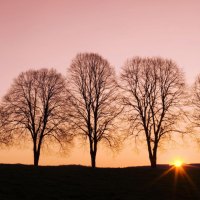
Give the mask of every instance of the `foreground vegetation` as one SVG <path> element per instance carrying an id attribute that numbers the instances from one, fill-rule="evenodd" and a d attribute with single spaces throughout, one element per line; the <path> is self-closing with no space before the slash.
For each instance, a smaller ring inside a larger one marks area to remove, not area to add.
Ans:
<path id="1" fill-rule="evenodd" d="M 36 167 L 24 165 L 8 165 L 2 164 L 0 167 L 0 199 L 4 200 L 15 199 L 83 199 L 92 200 L 109 199 L 123 200 L 130 199 L 160 199 L 165 200 L 172 199 L 194 199 L 200 199 L 200 171 L 198 165 L 191 167 L 184 167 L 185 174 L 180 170 L 176 170 L 174 169 L 165 175 L 162 175 L 171 167 L 167 166 L 158 166 L 157 170 L 149 167 L 112 168 L 98 168 L 94 169 L 89 167 L 77 166 L 58 166 L 54 167 L 46 166 Z"/>

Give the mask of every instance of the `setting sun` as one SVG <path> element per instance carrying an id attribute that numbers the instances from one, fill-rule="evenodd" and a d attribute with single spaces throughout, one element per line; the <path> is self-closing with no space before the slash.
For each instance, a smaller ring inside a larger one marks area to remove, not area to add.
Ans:
<path id="1" fill-rule="evenodd" d="M 175 167 L 181 167 L 183 163 L 183 161 L 181 160 L 175 160 L 173 164 Z"/>

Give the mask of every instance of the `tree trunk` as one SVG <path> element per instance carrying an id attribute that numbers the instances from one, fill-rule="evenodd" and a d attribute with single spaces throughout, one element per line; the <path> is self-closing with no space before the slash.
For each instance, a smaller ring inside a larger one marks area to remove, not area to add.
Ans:
<path id="1" fill-rule="evenodd" d="M 33 151 L 34 157 L 34 166 L 37 167 L 39 163 L 40 151 L 40 145 L 37 149 L 37 145 L 35 140 L 34 143 Z"/>
<path id="2" fill-rule="evenodd" d="M 90 149 L 91 163 L 92 168 L 96 168 L 96 157 L 97 147 L 97 143 L 91 140 L 90 141 Z"/>
<path id="3" fill-rule="evenodd" d="M 150 161 L 151 162 L 151 166 L 152 168 L 156 168 L 157 166 L 157 143 L 154 144 L 153 154 Z"/>
<path id="4" fill-rule="evenodd" d="M 39 162 L 39 156 L 38 152 L 34 152 L 34 166 L 37 167 Z"/>
<path id="5" fill-rule="evenodd" d="M 35 167 L 38 166 L 38 161 L 37 150 L 36 141 L 34 137 L 33 142 L 33 151 L 34 161 L 34 165 Z"/>
<path id="6" fill-rule="evenodd" d="M 96 168 L 96 154 L 97 153 L 93 152 L 91 154 L 91 164 L 92 168 Z"/>
<path id="7" fill-rule="evenodd" d="M 150 141 L 150 140 L 147 136 L 147 144 L 149 156 L 150 163 L 152 168 L 156 168 L 157 166 L 157 152 L 158 142 L 155 142 L 154 144 L 153 151 L 152 149 Z"/>
<path id="8" fill-rule="evenodd" d="M 151 166 L 152 168 L 156 168 L 157 166 L 157 161 L 156 156 L 155 157 L 154 154 L 150 160 Z"/>
<path id="9" fill-rule="evenodd" d="M 157 164 L 157 160 L 156 155 L 153 154 L 152 156 L 152 152 L 149 151 L 149 157 L 150 163 L 152 168 L 156 168 Z"/>

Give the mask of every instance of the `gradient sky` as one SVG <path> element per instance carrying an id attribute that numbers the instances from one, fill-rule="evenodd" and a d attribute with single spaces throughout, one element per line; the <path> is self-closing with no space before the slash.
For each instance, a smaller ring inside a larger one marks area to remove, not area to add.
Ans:
<path id="1" fill-rule="evenodd" d="M 55 68 L 61 73 L 66 74 L 66 69 L 72 60 L 78 52 L 97 52 L 106 58 L 118 71 L 127 58 L 135 56 L 160 56 L 173 59 L 185 72 L 187 82 L 191 85 L 200 70 L 200 0 L 194 0 L 86 0 L 0 0 L 0 98 L 4 95 L 9 88 L 13 80 L 21 72 L 31 68 L 38 69 L 42 67 Z M 135 148 L 134 141 L 128 141 L 123 151 L 118 154 L 114 154 L 110 151 L 100 146 L 101 150 L 97 153 L 97 166 L 121 167 L 135 165 L 145 165 L 149 164 L 146 147 L 140 144 L 138 152 Z M 172 143 L 159 152 L 158 163 L 168 163 L 177 156 L 183 159 L 188 163 L 195 162 L 200 162 L 200 152 L 198 147 L 192 142 L 185 139 L 184 143 L 180 140 L 177 144 Z M 44 152 L 41 156 L 41 165 L 74 164 L 90 165 L 90 160 L 88 148 L 77 144 L 67 156 L 60 156 L 52 152 Z M 32 163 L 33 158 L 31 149 L 33 147 L 27 144 L 24 146 L 0 151 L 0 163 Z"/>

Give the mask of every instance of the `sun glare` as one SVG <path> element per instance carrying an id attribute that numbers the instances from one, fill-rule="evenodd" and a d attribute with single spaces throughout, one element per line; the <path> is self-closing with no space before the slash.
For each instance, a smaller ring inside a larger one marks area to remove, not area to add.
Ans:
<path id="1" fill-rule="evenodd" d="M 184 161 L 179 160 L 175 160 L 173 164 L 176 168 L 177 166 L 177 168 L 182 166 L 183 162 Z"/>

